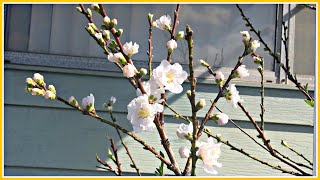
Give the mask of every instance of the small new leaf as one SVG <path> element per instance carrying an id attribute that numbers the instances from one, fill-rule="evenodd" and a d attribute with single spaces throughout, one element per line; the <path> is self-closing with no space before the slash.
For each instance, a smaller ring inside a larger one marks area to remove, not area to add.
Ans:
<path id="1" fill-rule="evenodd" d="M 306 104 L 307 104 L 311 107 L 314 107 L 314 102 L 306 99 L 304 100 Z"/>
<path id="2" fill-rule="evenodd" d="M 115 163 L 115 159 L 110 149 L 108 147 L 108 155 L 110 159 L 112 159 Z"/>
<path id="3" fill-rule="evenodd" d="M 304 89 L 307 93 L 308 91 L 308 83 L 304 86 Z"/>

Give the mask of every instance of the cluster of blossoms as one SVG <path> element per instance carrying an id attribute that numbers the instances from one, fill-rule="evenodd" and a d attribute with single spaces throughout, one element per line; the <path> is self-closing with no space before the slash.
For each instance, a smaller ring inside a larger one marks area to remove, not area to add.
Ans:
<path id="1" fill-rule="evenodd" d="M 27 93 L 28 92 L 29 92 L 33 95 L 38 96 L 44 96 L 45 99 L 55 99 L 56 97 L 56 90 L 54 86 L 53 85 L 49 85 L 47 89 L 46 87 L 46 83 L 44 82 L 44 78 L 41 74 L 37 73 L 35 73 L 33 77 L 34 78 L 27 78 L 26 81 L 27 85 L 25 89 Z"/>
<path id="2" fill-rule="evenodd" d="M 254 51 L 258 50 L 256 49 L 260 47 L 260 44 L 258 40 L 253 40 L 252 42 L 252 37 L 251 39 L 250 35 L 248 31 L 240 31 L 240 33 L 242 36 L 242 40 L 244 44 L 248 49 L 248 52 L 251 54 L 256 52 Z"/>
<path id="3" fill-rule="evenodd" d="M 196 144 L 197 149 L 196 154 L 201 161 L 202 159 L 203 165 L 203 167 L 206 173 L 217 174 L 217 171 L 213 168 L 218 167 L 222 167 L 222 165 L 217 161 L 220 156 L 221 152 L 220 148 L 221 144 L 222 143 L 214 143 L 213 138 L 209 137 L 207 141 L 208 142 L 203 142 L 197 141 Z M 179 127 L 176 132 L 177 136 L 181 139 L 185 139 L 190 140 L 192 139 L 192 135 L 193 127 L 191 122 L 189 125 L 181 124 L 180 123 Z M 181 158 L 187 158 L 191 155 L 191 151 L 187 148 L 183 146 L 179 148 L 179 154 Z M 223 118 L 225 117 L 220 117 Z"/>

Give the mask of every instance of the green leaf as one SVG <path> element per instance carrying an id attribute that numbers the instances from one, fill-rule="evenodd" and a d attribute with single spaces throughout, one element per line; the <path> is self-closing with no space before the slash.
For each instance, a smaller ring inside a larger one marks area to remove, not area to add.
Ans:
<path id="1" fill-rule="evenodd" d="M 164 162 L 161 161 L 161 163 L 159 167 L 160 168 L 156 168 L 155 175 L 159 176 L 163 176 L 164 174 Z M 165 157 L 163 153 L 160 151 L 160 155 L 164 158 Z"/>
<path id="2" fill-rule="evenodd" d="M 115 160 L 115 159 L 110 149 L 108 147 L 108 154 L 109 158 L 113 160 L 114 162 Z"/>
<path id="3" fill-rule="evenodd" d="M 304 86 L 304 89 L 307 93 L 308 91 L 308 83 Z"/>
<path id="4" fill-rule="evenodd" d="M 312 107 L 314 107 L 314 102 L 313 101 L 305 100 L 304 100 L 306 104 L 307 104 Z"/>

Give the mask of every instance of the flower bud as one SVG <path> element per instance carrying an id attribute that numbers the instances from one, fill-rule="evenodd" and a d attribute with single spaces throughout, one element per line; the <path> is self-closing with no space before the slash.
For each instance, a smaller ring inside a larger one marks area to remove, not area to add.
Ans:
<path id="1" fill-rule="evenodd" d="M 206 106 L 206 104 L 205 99 L 200 99 L 198 103 L 196 105 L 196 110 L 198 111 L 204 107 Z"/>
<path id="2" fill-rule="evenodd" d="M 99 5 L 96 3 L 92 4 L 91 3 L 91 8 L 97 12 L 99 13 L 100 9 Z"/>
<path id="3" fill-rule="evenodd" d="M 28 86 L 26 86 L 25 89 L 26 92 L 31 93 L 33 88 Z"/>
<path id="4" fill-rule="evenodd" d="M 261 65 L 262 63 L 262 59 L 260 57 L 254 56 L 253 57 L 254 63 L 258 65 Z"/>
<path id="5" fill-rule="evenodd" d="M 221 134 L 217 134 L 216 136 L 219 143 L 221 140 L 222 135 Z"/>
<path id="6" fill-rule="evenodd" d="M 76 7 L 77 11 L 81 13 L 82 13 L 82 9 L 80 7 Z"/>
<path id="7" fill-rule="evenodd" d="M 44 95 L 44 98 L 47 99 L 55 99 L 56 98 L 56 94 L 53 92 L 49 90 L 47 90 Z"/>
<path id="8" fill-rule="evenodd" d="M 106 40 L 110 40 L 110 31 L 108 30 L 102 30 L 103 38 L 104 36 Z"/>
<path id="9" fill-rule="evenodd" d="M 110 23 L 111 28 L 115 27 L 117 24 L 117 19 L 112 19 Z"/>
<path id="10" fill-rule="evenodd" d="M 250 41 L 251 38 L 249 32 L 247 31 L 240 31 L 240 33 L 242 36 L 242 40 L 245 45 L 247 45 Z"/>
<path id="11" fill-rule="evenodd" d="M 212 114 L 208 117 L 213 120 L 219 125 L 224 125 L 228 123 L 229 118 L 226 114 L 218 112 L 219 113 L 213 114 Z"/>
<path id="12" fill-rule="evenodd" d="M 188 158 L 190 156 L 191 152 L 190 150 L 185 147 L 180 147 L 179 150 L 179 154 L 181 158 Z"/>
<path id="13" fill-rule="evenodd" d="M 263 72 L 263 70 L 262 66 L 259 66 L 257 69 L 261 75 Z"/>
<path id="14" fill-rule="evenodd" d="M 154 15 L 150 13 L 148 15 L 148 20 L 152 22 L 153 17 Z"/>
<path id="15" fill-rule="evenodd" d="M 184 31 L 179 31 L 176 37 L 176 40 L 183 39 L 184 37 Z"/>
<path id="16" fill-rule="evenodd" d="M 199 61 L 201 65 L 207 68 L 211 66 L 205 61 L 201 59 Z"/>
<path id="17" fill-rule="evenodd" d="M 187 90 L 186 93 L 188 98 L 190 98 L 192 94 L 191 90 Z"/>
<path id="18" fill-rule="evenodd" d="M 43 89 L 36 88 L 32 88 L 31 94 L 34 95 L 40 95 L 38 96 L 42 95 L 43 96 L 45 92 L 44 91 Z"/>
<path id="19" fill-rule="evenodd" d="M 70 104 L 76 107 L 80 106 L 79 105 L 77 101 L 74 97 L 75 96 L 71 96 L 68 101 L 69 103 Z"/>
<path id="20" fill-rule="evenodd" d="M 107 28 L 110 27 L 110 22 L 111 22 L 109 17 L 107 16 L 106 16 L 103 18 L 103 22 Z"/>
<path id="21" fill-rule="evenodd" d="M 103 38 L 102 33 L 95 33 L 95 36 L 100 45 L 104 45 L 105 44 L 105 40 Z"/>
<path id="22" fill-rule="evenodd" d="M 26 81 L 27 85 L 32 86 L 36 85 L 35 81 L 31 78 L 27 78 Z"/>
<path id="23" fill-rule="evenodd" d="M 48 88 L 48 90 L 56 94 L 56 90 L 54 86 L 53 85 L 49 85 Z"/>
<path id="24" fill-rule="evenodd" d="M 92 17 L 92 12 L 90 8 L 87 8 L 87 12 L 90 17 Z"/>
<path id="25" fill-rule="evenodd" d="M 155 26 L 156 28 L 157 24 L 155 21 L 152 23 L 152 26 Z"/>
<path id="26" fill-rule="evenodd" d="M 44 85 L 44 78 L 41 74 L 37 73 L 35 73 L 33 77 L 33 79 L 36 83 L 40 85 Z"/>
<path id="27" fill-rule="evenodd" d="M 147 74 L 147 72 L 148 74 L 147 69 L 143 68 L 141 68 L 139 72 L 139 74 L 141 77 Z"/>
<path id="28" fill-rule="evenodd" d="M 95 30 L 90 26 L 87 26 L 85 27 L 88 32 L 90 35 L 94 35 L 95 34 Z"/>
<path id="29" fill-rule="evenodd" d="M 177 44 L 175 40 L 173 39 L 171 39 L 171 40 L 167 42 L 167 47 L 169 52 L 171 52 L 175 49 L 177 48 Z"/>
<path id="30" fill-rule="evenodd" d="M 116 33 L 116 36 L 119 37 L 122 35 L 123 31 L 123 29 L 118 29 Z"/>

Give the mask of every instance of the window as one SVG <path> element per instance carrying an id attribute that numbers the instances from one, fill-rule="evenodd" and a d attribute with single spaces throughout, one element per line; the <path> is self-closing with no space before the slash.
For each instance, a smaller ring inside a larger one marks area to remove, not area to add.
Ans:
<path id="1" fill-rule="evenodd" d="M 87 33 L 84 28 L 87 23 L 87 19 L 77 12 L 74 5 L 58 5 L 7 5 L 7 16 L 5 46 L 5 56 L 11 63 L 16 63 L 86 69 L 105 70 L 114 70 L 109 65 L 103 52 Z M 194 59 L 206 59 L 213 69 L 220 69 L 227 74 L 236 63 L 243 50 L 241 39 L 239 31 L 248 30 L 235 6 L 230 4 L 184 4 L 181 9 L 179 19 L 180 24 L 177 30 L 185 30 L 185 24 L 190 24 L 194 32 Z M 281 22 L 283 18 L 290 27 L 290 58 L 293 72 L 308 78 L 312 81 L 314 77 L 315 49 L 315 11 L 299 5 L 247 4 L 241 4 L 241 7 L 257 29 L 261 31 L 262 36 L 269 46 L 277 52 L 284 54 L 283 47 L 281 47 Z M 147 16 L 149 12 L 154 14 L 154 20 L 167 13 L 172 17 L 176 5 L 152 4 L 153 5 L 138 4 L 134 5 L 124 4 L 118 4 L 105 5 L 110 17 L 118 18 L 118 28 L 123 28 L 124 32 L 121 38 L 123 42 L 132 41 L 140 44 L 139 53 L 132 58 L 139 64 L 146 66 L 148 45 L 147 46 L 148 27 Z M 169 38 L 168 33 L 155 29 L 153 31 L 154 61 L 159 62 L 167 57 L 166 43 Z M 271 82 L 280 82 L 284 76 L 277 64 L 261 47 L 256 52 L 265 57 L 266 81 Z M 185 41 L 178 41 L 178 48 L 173 55 L 173 60 L 186 65 L 188 60 L 187 53 L 187 46 Z M 247 80 L 259 81 L 259 75 L 256 71 L 256 66 L 249 57 L 243 61 L 252 75 Z M 204 78 L 211 77 L 198 65 L 196 69 L 197 75 Z M 102 18 L 93 11 L 95 23 L 102 24 Z M 258 39 L 252 32 L 253 39 Z"/>

